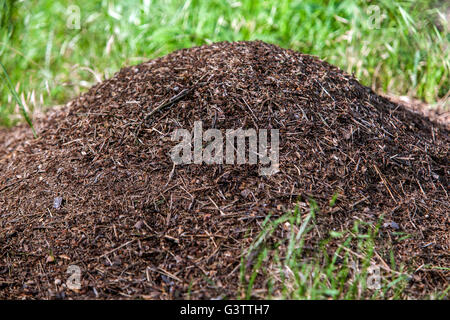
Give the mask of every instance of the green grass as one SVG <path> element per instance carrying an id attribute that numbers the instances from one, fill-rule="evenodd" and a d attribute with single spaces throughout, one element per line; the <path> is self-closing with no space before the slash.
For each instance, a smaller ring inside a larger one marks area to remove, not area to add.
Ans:
<path id="1" fill-rule="evenodd" d="M 318 56 L 357 76 L 363 83 L 381 91 L 402 95 L 409 95 L 435 104 L 447 95 L 450 87 L 449 76 L 450 67 L 448 22 L 445 17 L 448 10 L 444 1 L 407 0 L 401 1 L 355 1 L 269 0 L 263 1 L 241 0 L 168 0 L 120 1 L 92 0 L 67 2 L 80 8 L 80 29 L 69 28 L 67 24 L 73 20 L 66 1 L 41 0 L 29 1 L 0 0 L 0 61 L 4 64 L 25 109 L 31 112 L 47 106 L 62 104 L 84 91 L 97 81 L 110 77 L 123 66 L 135 64 L 166 54 L 176 49 L 226 40 L 262 40 Z M 7 86 L 0 86 L 0 125 L 11 125 L 21 112 L 21 108 Z"/>
<path id="2" fill-rule="evenodd" d="M 262 298 L 269 299 L 399 299 L 410 298 L 406 290 L 411 272 L 406 271 L 405 266 L 397 266 L 392 251 L 388 253 L 391 261 L 385 262 L 375 250 L 382 218 L 376 225 L 356 221 L 351 230 L 337 232 L 332 230 L 314 249 L 304 246 L 313 237 L 314 223 L 318 208 L 314 201 L 310 201 L 310 207 L 307 211 L 296 208 L 276 219 L 266 218 L 262 226 L 262 231 L 250 247 L 245 250 L 241 263 L 241 284 L 240 297 L 246 299 Z M 423 298 L 442 299 L 448 297 L 450 286 L 445 290 Z"/>
<path id="3" fill-rule="evenodd" d="M 4 79 L 4 81 L 7 85 L 17 104 L 20 106 L 20 110 L 25 120 L 32 130 L 34 137 L 37 137 L 35 130 L 27 110 L 25 108 L 22 102 L 19 98 L 17 93 L 12 84 L 9 76 L 4 66 L 0 61 L 0 66 L 2 70 Z"/>

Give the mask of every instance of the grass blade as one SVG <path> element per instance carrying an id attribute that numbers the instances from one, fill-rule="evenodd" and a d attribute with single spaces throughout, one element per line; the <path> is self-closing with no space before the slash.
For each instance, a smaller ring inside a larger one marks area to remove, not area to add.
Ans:
<path id="1" fill-rule="evenodd" d="M 0 61 L 0 65 L 3 71 L 6 81 L 6 82 L 11 93 L 18 104 L 19 104 L 21 112 L 28 125 L 29 125 L 32 131 L 35 138 L 37 138 L 37 135 L 31 120 L 27 111 L 19 98 L 19 97 L 16 91 L 13 86 L 5 67 L 4 66 Z"/>

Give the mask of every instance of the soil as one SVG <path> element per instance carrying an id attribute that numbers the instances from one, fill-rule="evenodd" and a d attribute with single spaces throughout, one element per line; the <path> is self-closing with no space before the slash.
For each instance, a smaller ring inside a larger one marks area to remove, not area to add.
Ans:
<path id="1" fill-rule="evenodd" d="M 258 41 L 250 42 L 221 43 L 181 50 L 136 66 L 127 67 L 58 110 L 53 110 L 35 122 L 39 137 L 35 139 L 24 125 L 0 134 L 0 298 L 15 298 L 98 298 L 193 299 L 232 298 L 238 295 L 240 257 L 261 230 L 261 223 L 268 214 L 278 215 L 313 198 L 320 207 L 308 244 L 314 246 L 331 231 L 350 229 L 356 220 L 375 224 L 381 216 L 396 228 L 384 228 L 376 245 L 381 260 L 390 262 L 390 250 L 397 264 L 406 264 L 414 272 L 407 290 L 414 296 L 421 297 L 449 286 L 450 247 L 449 190 L 449 132 L 446 126 L 432 121 L 378 95 L 341 70 L 317 58 Z M 259 176 L 259 165 L 222 165 L 188 164 L 174 166 L 169 154 L 175 143 L 170 139 L 174 130 L 180 128 L 192 130 L 195 121 L 201 120 L 205 129 L 280 129 L 280 172 L 270 176 Z M 82 275 L 81 290 L 65 288 L 68 265 L 79 265 Z M 411 235 L 406 240 L 395 241 L 396 231 Z M 333 208 L 328 203 L 335 193 L 340 194 Z M 259 279 L 256 287 L 265 285 Z"/>

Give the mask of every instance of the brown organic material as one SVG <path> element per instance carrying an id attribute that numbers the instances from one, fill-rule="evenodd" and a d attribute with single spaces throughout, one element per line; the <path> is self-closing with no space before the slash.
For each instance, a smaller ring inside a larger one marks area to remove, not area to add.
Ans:
<path id="1" fill-rule="evenodd" d="M 448 186 L 449 162 L 449 132 L 444 128 L 376 94 L 337 68 L 316 58 L 257 41 L 253 42 L 221 43 L 177 51 L 164 57 L 123 69 L 110 79 L 98 84 L 62 109 L 51 112 L 36 124 L 40 138 L 34 140 L 26 128 L 20 127 L 0 135 L 0 298 L 50 298 L 55 296 L 55 279 L 67 279 L 68 265 L 78 265 L 82 272 L 82 289 L 57 291 L 74 298 L 185 298 L 189 290 L 192 298 L 237 297 L 240 257 L 260 230 L 260 222 L 271 212 L 277 215 L 312 196 L 321 208 L 310 240 L 312 245 L 331 231 L 351 228 L 354 221 L 377 222 L 381 214 L 389 224 L 413 236 L 399 243 L 391 242 L 388 230 L 384 240 L 392 246 L 396 261 L 417 268 L 424 265 L 449 268 L 450 233 Z M 177 128 L 192 129 L 197 120 L 203 121 L 203 129 L 275 128 L 280 130 L 280 172 L 272 176 L 259 176 L 258 165 L 218 165 L 194 164 L 174 166 L 169 154 L 172 147 L 171 134 Z M 449 285 L 449 274 L 442 270 L 422 267 L 415 275 L 413 289 L 419 296 Z M 337 191 L 339 195 L 336 205 L 330 210 L 329 201 Z"/>

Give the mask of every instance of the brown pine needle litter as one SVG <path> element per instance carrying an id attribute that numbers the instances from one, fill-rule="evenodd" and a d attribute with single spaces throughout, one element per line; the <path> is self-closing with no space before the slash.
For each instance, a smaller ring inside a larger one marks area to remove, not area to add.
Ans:
<path id="1" fill-rule="evenodd" d="M 78 298 L 195 298 L 236 297 L 239 285 L 239 268 L 242 254 L 261 230 L 261 222 L 271 213 L 276 216 L 313 197 L 321 210 L 316 215 L 316 227 L 309 233 L 308 246 L 314 246 L 331 231 L 350 229 L 355 220 L 376 223 L 381 216 L 410 237 L 402 241 L 392 241 L 390 229 L 383 230 L 376 246 L 389 246 L 398 265 L 403 263 L 416 270 L 410 287 L 418 297 L 448 286 L 450 258 L 449 179 L 449 132 L 445 125 L 436 123 L 378 95 L 341 70 L 316 58 L 259 41 L 230 43 L 226 42 L 180 50 L 166 56 L 120 70 L 114 77 L 96 85 L 61 109 L 48 112 L 45 118 L 34 122 L 38 137 L 34 139 L 30 130 L 24 126 L 0 133 L 0 298 L 52 298 L 59 281 L 66 282 L 68 265 L 80 266 L 83 286 L 78 290 L 63 289 L 65 297 Z M 195 121 L 203 121 L 203 129 L 280 129 L 280 172 L 270 176 L 258 175 L 258 164 L 230 165 L 187 164 L 174 166 L 169 154 L 174 145 L 171 136 L 175 129 L 192 130 Z M 328 204 L 335 193 L 339 195 L 333 208 Z M 380 256 L 381 261 L 390 261 L 390 256 Z"/>

